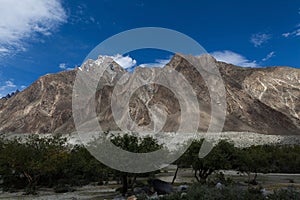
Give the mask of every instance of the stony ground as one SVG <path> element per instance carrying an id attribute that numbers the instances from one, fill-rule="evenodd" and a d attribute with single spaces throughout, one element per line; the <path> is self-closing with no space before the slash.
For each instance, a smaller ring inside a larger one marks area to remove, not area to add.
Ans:
<path id="1" fill-rule="evenodd" d="M 103 186 L 98 186 L 95 184 L 91 184 L 89 185 L 75 188 L 77 191 L 71 192 L 58 194 L 53 192 L 53 189 L 45 188 L 40 188 L 37 195 L 23 195 L 22 191 L 14 193 L 0 193 L 0 199 L 6 200 L 7 199 L 13 200 L 18 199 L 31 200 L 74 200 L 85 199 L 91 200 L 112 199 L 119 194 L 114 190 L 121 186 L 116 184 L 111 184 Z M 300 174 L 258 174 L 257 180 L 262 187 L 266 189 L 267 192 L 272 192 L 274 189 L 285 188 L 292 185 L 299 189 L 300 189 Z M 175 185 L 178 185 L 196 182 L 193 176 L 192 169 L 180 169 L 176 180 Z M 247 187 L 245 180 L 247 180 L 247 174 L 240 174 L 235 171 L 223 171 L 225 177 L 229 177 L 241 185 Z M 175 166 L 170 166 L 161 173 L 157 175 L 157 178 L 171 183 L 175 170 Z"/>
<path id="2" fill-rule="evenodd" d="M 161 134 L 161 133 L 154 135 L 150 135 L 157 138 L 159 142 L 167 146 L 172 149 L 172 148 L 176 148 L 177 145 L 188 140 L 190 138 L 196 138 L 200 139 L 203 138 L 215 144 L 217 141 L 224 140 L 232 141 L 237 147 L 248 147 L 252 145 L 275 144 L 296 144 L 300 145 L 300 135 L 290 135 L 286 136 L 280 135 L 269 135 L 261 134 L 250 132 L 223 132 L 219 133 L 203 133 L 191 134 L 187 133 L 183 134 L 175 133 L 165 133 Z M 82 137 L 80 138 L 77 134 L 72 134 L 68 135 L 64 135 L 67 137 L 70 144 L 82 144 L 81 138 L 85 140 L 84 142 L 86 143 L 90 140 Z M 5 134 L 5 137 L 8 138 L 20 137 L 22 138 L 27 136 L 31 134 Z M 40 134 L 41 137 L 47 137 L 53 134 Z M 146 135 L 148 134 L 143 134 Z"/>

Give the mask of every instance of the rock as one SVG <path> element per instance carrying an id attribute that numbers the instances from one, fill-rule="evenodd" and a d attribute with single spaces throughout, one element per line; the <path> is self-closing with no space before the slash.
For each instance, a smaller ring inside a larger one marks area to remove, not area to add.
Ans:
<path id="1" fill-rule="evenodd" d="M 267 196 L 273 192 L 268 191 L 264 188 L 263 188 L 259 191 L 261 192 L 263 196 Z"/>
<path id="2" fill-rule="evenodd" d="M 148 186 L 144 186 L 142 187 L 136 187 L 133 189 L 133 193 L 136 194 L 149 194 L 150 192 L 150 188 Z"/>
<path id="3" fill-rule="evenodd" d="M 159 197 L 156 191 L 155 193 L 150 196 L 149 195 L 149 199 L 154 199 L 152 200 L 157 199 L 159 198 Z"/>
<path id="4" fill-rule="evenodd" d="M 118 195 L 114 197 L 113 200 L 126 200 L 122 195 Z"/>
<path id="5" fill-rule="evenodd" d="M 157 179 L 149 179 L 148 182 L 151 187 L 153 187 L 154 191 L 157 192 L 158 195 L 163 194 L 171 194 L 169 193 L 173 192 L 173 188 L 171 184 L 161 180 Z"/>
<path id="6" fill-rule="evenodd" d="M 137 197 L 134 195 L 129 197 L 128 196 L 127 200 L 137 200 Z"/>
<path id="7" fill-rule="evenodd" d="M 218 189 L 223 189 L 224 186 L 219 182 L 218 182 L 215 187 Z"/>
<path id="8" fill-rule="evenodd" d="M 255 68 L 244 68 L 217 61 L 207 56 L 193 58 L 202 62 L 207 60 L 218 68 L 223 79 L 226 90 L 227 113 L 223 131 L 248 132 L 254 132 L 263 134 L 300 135 L 300 69 L 284 67 Z M 6 99 L 0 99 L 0 133 L 71 133 L 75 131 L 74 121 L 72 117 L 72 96 L 74 80 L 78 71 L 82 70 L 91 71 L 96 67 L 102 67 L 106 57 L 99 57 L 96 61 L 88 60 L 78 69 L 42 76 L 26 89 Z M 162 131 L 171 132 L 178 130 L 180 123 L 181 111 L 179 103 L 174 93 L 158 84 L 141 86 L 133 95 L 129 103 L 130 111 L 129 115 L 139 125 L 147 126 L 152 123 L 150 109 L 154 105 L 162 105 L 168 115 Z M 97 89 L 95 97 L 91 97 L 90 101 L 96 101 L 96 111 L 102 130 L 120 130 L 113 118 L 111 107 L 111 96 L 117 82 L 123 75 L 128 77 L 124 82 L 124 91 L 120 91 L 119 95 L 126 94 L 126 88 L 133 83 L 134 78 L 137 73 L 142 74 L 141 82 L 152 76 L 153 69 L 137 67 L 133 73 L 128 73 L 115 62 L 111 66 L 100 80 L 101 85 Z M 202 77 L 188 61 L 182 56 L 177 53 L 165 67 L 167 69 L 174 69 L 184 76 L 193 88 L 199 101 L 201 113 L 198 131 L 207 131 L 211 119 L 210 96 L 206 83 Z M 82 117 L 93 113 L 94 109 L 82 109 Z M 156 69 L 156 73 L 159 73 L 161 69 Z M 214 79 L 214 75 L 208 78 Z M 87 124 L 91 119 L 87 118 Z"/>
<path id="9" fill-rule="evenodd" d="M 181 192 L 181 198 L 185 198 L 187 194 L 188 193 L 183 192 L 182 194 Z"/>
<path id="10" fill-rule="evenodd" d="M 177 191 L 180 192 L 184 192 L 188 190 L 189 186 L 187 185 L 181 185 L 177 187 Z"/>
<path id="11" fill-rule="evenodd" d="M 140 194 L 144 192 L 141 187 L 135 187 L 133 190 L 134 194 Z"/>

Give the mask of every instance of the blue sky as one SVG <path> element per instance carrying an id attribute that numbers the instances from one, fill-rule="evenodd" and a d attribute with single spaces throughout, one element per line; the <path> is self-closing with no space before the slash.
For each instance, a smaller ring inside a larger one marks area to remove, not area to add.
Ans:
<path id="1" fill-rule="evenodd" d="M 53 73 L 72 68 L 81 64 L 87 54 L 98 44 L 109 37 L 126 30 L 141 27 L 162 27 L 176 30 L 190 36 L 198 42 L 210 53 L 214 55 L 217 59 L 246 67 L 285 66 L 300 68 L 300 1 L 292 0 L 288 2 L 280 0 L 276 1 L 207 1 L 175 0 L 170 1 L 162 0 L 130 0 L 126 1 L 106 0 L 68 0 L 0 0 L 0 96 L 28 86 L 39 77 L 48 73 Z M 170 57 L 170 53 L 153 50 L 131 52 L 127 55 L 114 55 L 120 62 L 128 67 L 145 63 L 155 63 L 159 66 L 165 63 Z"/>

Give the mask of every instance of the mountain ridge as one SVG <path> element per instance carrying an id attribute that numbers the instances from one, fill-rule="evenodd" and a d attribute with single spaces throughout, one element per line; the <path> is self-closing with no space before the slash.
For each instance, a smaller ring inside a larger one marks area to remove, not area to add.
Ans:
<path id="1" fill-rule="evenodd" d="M 300 80 L 300 70 L 295 68 L 279 67 L 257 68 L 244 68 L 217 61 L 213 57 L 213 61 L 217 65 L 224 82 L 226 90 L 227 114 L 223 131 L 248 131 L 266 134 L 278 134 L 287 135 L 300 133 Z M 46 75 L 41 77 L 26 89 L 6 100 L 0 100 L 0 133 L 72 133 L 75 129 L 72 114 L 72 97 L 73 85 L 78 69 Z M 140 125 L 151 125 L 151 117 L 147 107 L 157 104 L 164 105 L 169 115 L 163 130 L 170 132 L 177 130 L 180 117 L 180 110 L 178 102 L 172 93 L 162 86 L 153 85 L 152 88 L 155 93 L 151 94 L 143 87 L 134 94 L 129 104 L 131 109 L 130 116 Z M 203 79 L 187 61 L 180 54 L 176 54 L 165 67 L 170 67 L 183 74 L 193 87 L 200 103 L 202 122 L 199 126 L 199 131 L 207 131 L 210 119 L 210 99 L 208 90 Z M 106 82 L 112 80 L 111 85 L 105 85 L 96 92 L 96 109 L 99 122 L 104 129 L 118 130 L 109 107 L 114 83 L 127 72 L 120 67 L 117 63 L 113 63 L 104 78 Z M 82 67 L 87 65 L 96 66 L 101 66 L 101 62 L 89 60 Z M 148 74 L 149 69 L 139 67 L 134 70 L 141 70 L 141 73 Z M 130 75 L 132 79 L 135 72 Z M 111 79 L 113 73 L 115 78 Z M 200 56 L 195 59 L 202 59 Z"/>

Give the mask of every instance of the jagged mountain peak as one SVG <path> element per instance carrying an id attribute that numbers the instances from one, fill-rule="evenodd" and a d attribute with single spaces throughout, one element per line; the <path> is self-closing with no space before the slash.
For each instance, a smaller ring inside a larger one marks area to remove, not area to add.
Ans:
<path id="1" fill-rule="evenodd" d="M 206 85 L 201 76 L 185 58 L 190 58 L 200 62 L 213 62 L 217 66 L 224 81 L 226 90 L 227 112 L 224 131 L 248 131 L 266 134 L 300 134 L 300 70 L 282 67 L 264 68 L 259 69 L 253 68 L 244 68 L 221 62 L 217 62 L 211 55 L 205 55 L 194 57 L 176 53 L 166 67 L 171 67 L 184 75 L 195 91 L 201 107 L 201 122 L 198 131 L 205 131 L 210 121 L 210 98 Z M 98 119 L 103 129 L 118 130 L 112 115 L 110 106 L 112 92 L 115 84 L 123 74 L 127 73 L 128 79 L 124 84 L 130 84 L 135 75 L 127 72 L 107 56 L 100 56 L 96 61 L 88 60 L 78 69 L 43 76 L 23 91 L 4 101 L 0 101 L 0 133 L 69 133 L 75 131 L 72 115 L 72 98 L 73 86 L 76 75 L 81 71 L 89 71 L 96 67 L 104 67 L 106 62 L 113 64 L 104 73 L 102 85 L 97 91 L 95 96 Z M 173 93 L 158 84 L 150 86 L 144 86 L 137 90 L 129 102 L 130 108 L 130 116 L 140 125 L 151 125 L 151 115 L 148 108 L 155 104 L 163 105 L 168 115 L 163 131 L 176 131 L 180 118 L 180 107 Z M 136 68 L 146 76 L 150 69 L 142 68 Z M 82 110 L 87 115 L 90 110 Z"/>
<path id="2" fill-rule="evenodd" d="M 109 65 L 109 69 L 113 71 L 124 71 L 122 67 L 117 63 L 114 60 L 111 56 L 101 55 L 100 54 L 96 60 L 88 59 L 78 68 L 81 71 L 91 71 L 89 70 L 95 71 L 95 68 L 100 67 L 105 67 L 108 65 Z"/>

